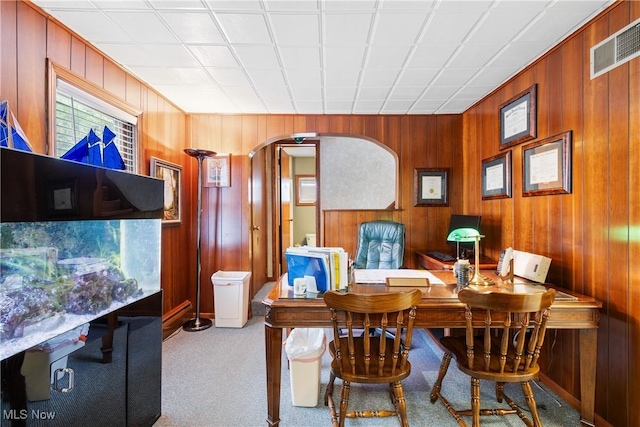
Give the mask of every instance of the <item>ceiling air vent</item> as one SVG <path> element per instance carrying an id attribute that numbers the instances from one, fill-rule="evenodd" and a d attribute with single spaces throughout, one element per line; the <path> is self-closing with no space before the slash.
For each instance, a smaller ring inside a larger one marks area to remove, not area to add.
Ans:
<path id="1" fill-rule="evenodd" d="M 591 68 L 591 80 L 622 64 L 627 62 L 636 57 L 640 56 L 640 18 L 591 48 Z"/>

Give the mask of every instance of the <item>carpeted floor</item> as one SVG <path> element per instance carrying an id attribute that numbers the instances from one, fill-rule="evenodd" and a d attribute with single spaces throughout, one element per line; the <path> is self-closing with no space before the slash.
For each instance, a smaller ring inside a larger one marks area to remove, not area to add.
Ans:
<path id="1" fill-rule="evenodd" d="M 185 332 L 181 330 L 163 342 L 162 415 L 155 425 L 159 427 L 168 426 L 246 427 L 266 425 L 266 399 L 264 318 L 255 313 L 244 328 L 213 328 L 198 332 Z M 421 330 L 415 336 L 411 355 L 412 374 L 404 383 L 411 426 L 458 426 L 441 403 L 429 403 L 429 393 L 438 373 L 442 352 L 426 333 Z M 280 417 L 282 427 L 293 426 L 298 427 L 331 426 L 329 412 L 323 403 L 324 390 L 328 380 L 329 355 L 325 353 L 322 359 L 318 405 L 314 407 L 297 407 L 292 405 L 290 377 L 284 350 L 283 351 Z M 579 413 L 541 385 L 533 388 L 543 425 L 547 427 L 579 426 Z M 443 386 L 443 393 L 454 405 L 468 407 L 470 382 L 452 363 Z M 351 395 L 352 406 L 364 408 L 391 406 L 386 386 L 377 387 L 353 385 Z M 524 425 L 516 415 L 507 417 L 489 416 L 482 419 L 482 426 L 517 426 Z M 347 426 L 394 426 L 399 424 L 395 418 L 381 419 L 361 419 L 347 420 Z M 492 406 L 495 402 L 493 387 L 483 381 L 481 400 Z M 525 405 L 519 385 L 507 385 L 507 393 L 524 407 Z"/>

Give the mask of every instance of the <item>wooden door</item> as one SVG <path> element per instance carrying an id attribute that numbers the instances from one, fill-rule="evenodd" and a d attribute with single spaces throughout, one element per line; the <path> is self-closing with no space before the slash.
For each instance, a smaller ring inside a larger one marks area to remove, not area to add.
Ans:
<path id="1" fill-rule="evenodd" d="M 268 281 L 267 260 L 267 211 L 266 207 L 267 193 L 267 186 L 268 181 L 266 171 L 266 150 L 262 149 L 257 151 L 251 160 L 251 200 L 250 204 L 252 208 L 251 215 L 251 252 L 250 257 L 252 265 L 252 290 L 251 295 L 255 295 L 260 288 Z"/>
<path id="2" fill-rule="evenodd" d="M 292 243 L 292 232 L 291 228 L 292 218 L 291 200 L 292 190 L 292 182 L 290 170 L 290 156 L 283 150 L 278 148 L 279 158 L 279 186 L 280 226 L 280 258 L 281 262 L 280 275 L 287 271 L 286 262 L 285 251 Z"/>

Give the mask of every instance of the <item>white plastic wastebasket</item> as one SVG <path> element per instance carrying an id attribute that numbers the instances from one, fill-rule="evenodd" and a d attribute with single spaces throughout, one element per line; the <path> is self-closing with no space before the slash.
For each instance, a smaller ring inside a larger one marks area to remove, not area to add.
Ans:
<path id="1" fill-rule="evenodd" d="M 237 271 L 218 271 L 213 274 L 211 278 L 214 290 L 215 327 L 232 327 L 241 328 L 247 323 L 248 315 L 249 291 L 251 272 Z"/>
<path id="2" fill-rule="evenodd" d="M 324 330 L 319 328 L 294 328 L 285 341 L 285 349 L 289 361 L 290 375 L 290 382 L 292 401 L 293 406 L 312 407 L 317 406 L 320 389 L 320 377 L 322 357 L 326 346 L 326 341 Z"/>

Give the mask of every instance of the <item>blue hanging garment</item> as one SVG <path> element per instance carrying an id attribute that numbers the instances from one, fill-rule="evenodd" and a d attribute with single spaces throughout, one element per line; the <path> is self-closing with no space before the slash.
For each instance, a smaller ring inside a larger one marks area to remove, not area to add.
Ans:
<path id="1" fill-rule="evenodd" d="M 116 145 L 114 141 L 116 134 L 111 131 L 106 125 L 103 131 L 103 141 L 104 145 L 103 152 L 104 162 L 104 166 L 113 169 L 125 170 L 126 166 Z"/>

